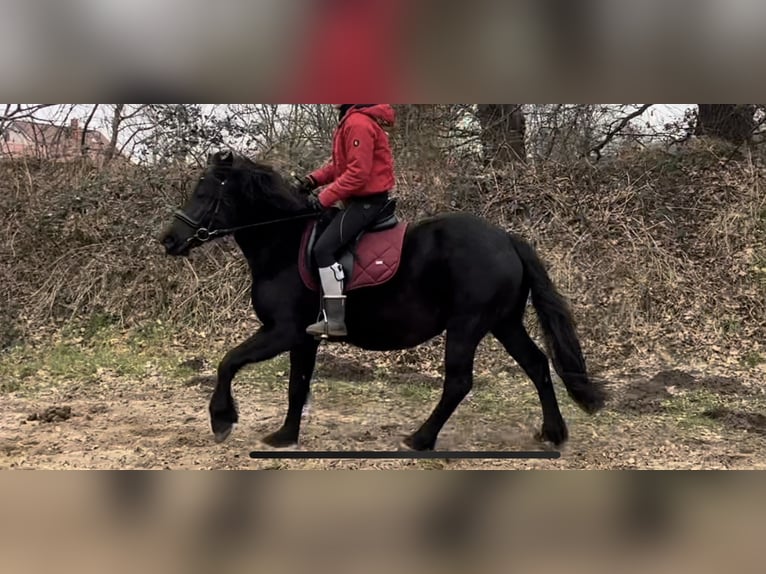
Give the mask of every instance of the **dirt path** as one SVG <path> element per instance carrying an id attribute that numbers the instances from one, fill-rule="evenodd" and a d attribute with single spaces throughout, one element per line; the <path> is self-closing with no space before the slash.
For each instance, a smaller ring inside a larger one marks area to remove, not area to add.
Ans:
<path id="1" fill-rule="evenodd" d="M 574 408 L 559 384 L 557 390 L 572 437 L 559 461 L 375 461 L 259 462 L 249 459 L 249 451 L 259 447 L 258 438 L 279 427 L 286 408 L 286 374 L 278 364 L 245 372 L 234 387 L 240 410 L 240 425 L 226 445 L 215 445 L 210 435 L 206 408 L 211 388 L 210 370 L 201 364 L 199 374 L 184 378 L 162 373 L 141 377 L 107 374 L 80 383 L 62 379 L 35 389 L 25 387 L 0 397 L 3 405 L 0 423 L 0 468 L 41 469 L 232 469 L 397 468 L 452 469 L 475 468 L 607 469 L 630 468 L 661 469 L 766 469 L 766 400 L 762 378 L 743 371 L 732 378 L 687 370 L 671 370 L 608 374 L 614 398 L 605 413 L 591 419 Z M 438 378 L 425 376 L 399 377 L 392 383 L 381 382 L 380 377 L 357 365 L 340 372 L 326 359 L 318 373 L 309 418 L 304 426 L 302 450 L 390 450 L 423 421 L 438 398 Z M 489 377 L 478 377 L 475 390 L 444 431 L 438 448 L 445 450 L 540 450 L 531 437 L 540 423 L 539 405 L 532 385 L 512 369 Z"/>

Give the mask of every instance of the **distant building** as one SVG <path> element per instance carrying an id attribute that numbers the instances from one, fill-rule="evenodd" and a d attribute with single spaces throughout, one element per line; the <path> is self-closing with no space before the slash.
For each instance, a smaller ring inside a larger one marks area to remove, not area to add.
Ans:
<path id="1" fill-rule="evenodd" d="M 55 161 L 68 161 L 85 156 L 96 162 L 103 161 L 109 147 L 109 141 L 100 131 L 89 129 L 85 132 L 77 119 L 72 119 L 69 126 L 61 126 L 26 120 L 16 120 L 9 122 L 0 135 L 0 159 L 34 158 Z"/>

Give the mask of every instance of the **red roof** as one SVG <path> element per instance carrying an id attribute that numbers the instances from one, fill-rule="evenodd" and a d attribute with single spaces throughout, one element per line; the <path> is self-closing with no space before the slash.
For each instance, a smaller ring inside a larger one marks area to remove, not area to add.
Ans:
<path id="1" fill-rule="evenodd" d="M 30 120 L 15 120 L 10 122 L 5 129 L 7 134 L 14 132 L 21 135 L 26 142 L 12 144 L 6 141 L 0 140 L 0 155 L 33 155 L 48 158 L 70 158 L 82 154 L 83 130 L 74 118 L 68 126 L 62 126 Z M 110 144 L 107 138 L 98 130 L 88 129 L 84 134 L 85 138 L 84 142 L 86 151 L 92 156 L 102 154 Z"/>

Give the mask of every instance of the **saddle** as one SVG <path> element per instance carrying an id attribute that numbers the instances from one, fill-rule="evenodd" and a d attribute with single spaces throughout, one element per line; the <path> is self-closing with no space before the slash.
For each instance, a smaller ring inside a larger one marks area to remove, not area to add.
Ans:
<path id="1" fill-rule="evenodd" d="M 399 269 L 404 239 L 408 226 L 407 222 L 400 221 L 395 212 L 396 203 L 393 199 L 381 212 L 373 223 L 360 233 L 340 255 L 338 261 L 344 269 L 345 277 L 345 291 L 348 292 L 363 288 L 381 285 L 391 280 Z M 313 252 L 316 242 L 329 221 L 324 221 L 308 223 L 303 235 L 299 256 L 299 269 L 302 280 L 308 289 L 315 291 L 319 291 L 318 267 L 314 261 Z"/>

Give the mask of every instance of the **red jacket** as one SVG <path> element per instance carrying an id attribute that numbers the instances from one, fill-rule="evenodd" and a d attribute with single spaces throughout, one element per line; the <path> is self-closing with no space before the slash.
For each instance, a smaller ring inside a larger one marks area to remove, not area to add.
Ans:
<path id="1" fill-rule="evenodd" d="M 390 104 L 379 104 L 368 108 L 353 108 L 347 112 L 336 129 L 333 141 L 333 154 L 332 161 L 324 167 L 310 174 L 319 187 L 328 185 L 318 196 L 322 205 L 327 208 L 338 202 L 354 197 L 364 196 L 391 190 L 395 186 L 394 164 L 388 136 L 380 124 L 394 125 L 395 113 Z"/>
<path id="2" fill-rule="evenodd" d="M 402 98 L 402 93 L 408 90 L 406 76 L 413 74 L 411 63 L 412 59 L 410 45 L 414 39 L 411 35 L 415 29 L 408 24 L 413 21 L 411 3 L 407 0 L 317 0 L 307 3 L 305 28 L 293 35 L 294 69 L 277 77 L 284 82 L 284 96 L 280 99 L 286 103 L 299 103 L 307 100 L 324 102 L 343 100 L 369 101 Z"/>

